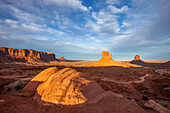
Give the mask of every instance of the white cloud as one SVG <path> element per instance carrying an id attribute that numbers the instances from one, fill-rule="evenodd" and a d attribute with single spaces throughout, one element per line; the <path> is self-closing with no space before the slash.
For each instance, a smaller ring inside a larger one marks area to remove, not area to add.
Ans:
<path id="1" fill-rule="evenodd" d="M 121 28 L 125 27 L 129 27 L 132 26 L 131 23 L 127 22 L 123 22 Z"/>
<path id="2" fill-rule="evenodd" d="M 76 10 L 80 9 L 80 10 L 84 11 L 88 11 L 88 8 L 82 4 L 82 1 L 78 0 L 44 0 L 44 3 L 51 4 L 55 4 L 59 6 L 65 7 L 69 7 Z"/>
<path id="3" fill-rule="evenodd" d="M 8 24 L 17 24 L 19 22 L 9 19 L 5 19 L 5 22 Z"/>
<path id="4" fill-rule="evenodd" d="M 91 15 L 94 19 L 96 21 L 88 20 L 88 21 L 85 27 L 88 28 L 89 28 L 93 31 L 104 34 L 113 34 L 118 33 L 119 29 L 120 29 L 117 21 L 118 16 L 115 15 L 110 12 L 106 9 L 102 9 L 98 12 L 92 12 L 92 15 Z"/>
<path id="5" fill-rule="evenodd" d="M 119 0 L 106 0 L 106 3 L 109 4 L 113 5 L 114 4 L 119 4 Z"/>
<path id="6" fill-rule="evenodd" d="M 106 23 L 115 21 L 117 16 L 113 15 L 109 12 L 104 10 L 100 10 L 98 14 L 94 14 L 91 16 L 94 16 L 97 21 L 98 24 L 105 24 Z"/>
<path id="7" fill-rule="evenodd" d="M 93 37 L 90 37 L 91 40 L 95 40 L 97 38 Z"/>
<path id="8" fill-rule="evenodd" d="M 36 40 L 46 41 L 50 39 L 46 38 L 40 37 L 42 38 L 36 38 Z"/>
<path id="9" fill-rule="evenodd" d="M 100 40 L 95 37 L 91 37 L 93 36 L 89 37 L 90 40 L 94 40 L 96 42 L 100 42 Z"/>
<path id="10" fill-rule="evenodd" d="M 127 11 L 128 10 L 128 6 L 124 6 L 120 8 L 118 8 L 112 5 L 109 5 L 108 7 L 112 12 L 112 13 L 116 14 L 117 13 L 123 13 Z"/>
<path id="11" fill-rule="evenodd" d="M 90 7 L 87 8 L 90 10 L 94 9 L 90 6 Z"/>
<path id="12" fill-rule="evenodd" d="M 56 21 L 57 25 L 61 28 L 63 28 L 61 29 L 67 28 L 71 26 L 73 26 L 73 21 L 72 23 L 71 19 L 68 19 L 70 18 L 63 16 L 65 15 L 59 14 L 57 11 L 56 14 L 54 21 L 55 21 Z M 52 22 L 54 23 L 56 22 Z"/>

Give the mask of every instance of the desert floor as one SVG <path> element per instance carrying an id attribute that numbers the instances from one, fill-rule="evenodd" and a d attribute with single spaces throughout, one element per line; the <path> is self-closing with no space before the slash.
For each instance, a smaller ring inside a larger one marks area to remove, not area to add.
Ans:
<path id="1" fill-rule="evenodd" d="M 110 66 L 108 67 L 85 67 L 85 65 L 95 61 L 67 61 L 65 62 L 55 62 L 40 64 L 19 63 L 7 64 L 0 64 L 0 109 L 1 113 L 32 113 L 59 112 L 63 113 L 67 112 L 72 113 L 130 113 L 134 112 L 141 113 L 158 113 L 156 110 L 148 108 L 144 105 L 149 99 L 153 100 L 159 104 L 163 107 L 170 110 L 170 64 L 162 64 L 167 61 L 144 61 L 148 63 L 142 67 L 134 68 L 127 68 Z M 32 78 L 45 69 L 49 67 L 53 67 L 54 66 L 58 68 L 58 69 L 62 69 L 66 67 L 70 67 L 75 69 L 80 72 L 84 73 L 88 77 L 94 80 L 106 91 L 111 91 L 115 93 L 123 95 L 123 99 L 118 98 L 109 96 L 101 100 L 97 103 L 92 105 L 82 105 L 68 106 L 56 105 L 42 104 L 35 101 L 32 97 L 28 96 L 22 96 L 15 94 L 21 91 L 22 89 Z M 122 62 L 129 62 L 127 61 L 119 61 Z M 132 107 L 137 106 L 139 107 Z"/>

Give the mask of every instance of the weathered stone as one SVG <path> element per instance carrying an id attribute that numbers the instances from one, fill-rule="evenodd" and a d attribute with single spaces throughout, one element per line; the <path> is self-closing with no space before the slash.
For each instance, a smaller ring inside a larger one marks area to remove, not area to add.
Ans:
<path id="1" fill-rule="evenodd" d="M 140 56 L 138 55 L 137 54 L 134 58 L 134 60 L 140 60 Z"/>
<path id="2" fill-rule="evenodd" d="M 1 57 L 5 57 L 4 58 L 4 61 L 3 60 L 3 59 L 0 59 L 1 60 L 3 61 L 0 62 L 9 62 L 18 61 L 24 62 L 28 61 L 31 62 L 32 60 L 41 61 L 47 62 L 56 60 L 55 58 L 55 54 L 54 54 L 50 52 L 41 52 L 30 49 L 18 49 L 10 48 L 0 47 L 0 53 Z M 8 58 L 5 58 L 6 57 Z"/>
<path id="3" fill-rule="evenodd" d="M 66 61 L 66 60 L 63 55 L 59 60 L 62 61 Z"/>
<path id="4" fill-rule="evenodd" d="M 41 78 L 41 76 L 45 76 L 47 77 L 44 77 L 49 79 L 48 80 L 39 85 L 37 89 L 37 92 L 34 97 L 35 100 L 39 100 L 39 96 L 41 96 L 41 100 L 47 102 L 58 104 L 67 105 L 73 105 L 85 103 L 85 102 L 94 103 L 98 102 L 98 101 L 108 95 L 103 94 L 105 91 L 95 82 L 85 77 L 87 76 L 82 73 L 78 72 L 74 69 L 70 68 L 65 68 L 59 71 L 58 72 L 56 69 L 50 68 L 52 69 L 47 69 L 45 70 L 36 77 L 31 80 L 36 82 L 37 78 Z M 48 70 L 56 71 L 55 73 L 49 76 L 46 76 Z M 44 79 L 43 80 L 40 81 L 44 81 Z M 102 94 L 101 95 L 101 96 L 98 95 Z"/>
<path id="5" fill-rule="evenodd" d="M 92 66 L 96 67 L 97 66 L 114 66 L 129 67 L 138 67 L 140 66 L 129 64 L 131 63 L 128 63 L 124 64 L 126 63 L 121 63 L 114 61 L 112 57 L 112 52 L 110 55 L 108 51 L 102 51 L 102 57 L 99 61 L 86 65 L 88 66 Z"/>

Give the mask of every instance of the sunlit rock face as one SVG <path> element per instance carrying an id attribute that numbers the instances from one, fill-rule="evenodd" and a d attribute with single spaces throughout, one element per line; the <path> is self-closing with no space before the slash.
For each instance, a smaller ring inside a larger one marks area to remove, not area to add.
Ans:
<path id="1" fill-rule="evenodd" d="M 102 59 L 112 59 L 112 52 L 110 55 L 108 51 L 102 51 Z"/>
<path id="2" fill-rule="evenodd" d="M 140 65 L 142 65 L 147 64 L 145 62 L 141 60 L 139 55 L 137 55 L 133 58 L 135 59 L 130 62 L 130 63 Z"/>
<path id="3" fill-rule="evenodd" d="M 56 60 L 55 58 L 55 54 L 54 54 L 50 52 L 41 52 L 30 49 L 20 49 L 10 48 L 0 47 L 0 56 L 3 57 L 2 62 L 14 62 L 16 61 L 25 62 L 29 61 L 27 62 L 32 62 L 36 61 L 38 62 L 42 61 L 44 62 L 48 62 Z M 1 62 L 1 58 L 0 60 Z"/>
<path id="4" fill-rule="evenodd" d="M 59 69 L 55 67 L 50 67 L 52 68 L 48 68 L 44 70 L 32 79 L 31 81 L 35 81 L 44 82 L 48 80 L 49 78 L 50 76 L 51 78 L 51 74 L 52 75 L 58 71 L 59 71 Z"/>
<path id="5" fill-rule="evenodd" d="M 140 60 L 140 56 L 138 55 L 137 54 L 134 58 L 134 60 Z"/>
<path id="6" fill-rule="evenodd" d="M 44 81 L 46 82 L 44 82 L 38 86 L 37 91 L 37 92 L 34 97 L 35 100 L 38 100 L 38 96 L 36 95 L 40 95 L 42 101 L 48 102 L 56 104 L 69 105 L 74 105 L 81 104 L 87 102 L 92 102 L 93 99 L 98 95 L 103 93 L 104 91 L 97 83 L 91 80 L 87 79 L 87 77 L 82 73 L 78 72 L 74 69 L 70 68 L 64 68 L 63 70 L 57 71 L 49 77 L 47 81 L 44 80 L 47 80 L 45 79 L 44 79 L 40 81 Z M 49 73 L 43 72 L 45 73 L 41 73 L 41 76 L 47 76 L 45 75 Z M 32 80 L 37 80 L 37 78 L 41 78 L 39 73 L 38 77 L 36 77 Z"/>
<path id="7" fill-rule="evenodd" d="M 55 67 L 50 67 L 52 68 L 48 68 L 44 70 L 41 72 L 30 81 L 22 90 L 22 92 L 27 94 L 28 92 L 28 95 L 33 96 L 35 94 L 36 90 L 39 85 L 40 84 L 48 80 L 49 78 L 50 77 L 55 73 L 58 71 L 59 71 L 59 69 Z"/>
<path id="8" fill-rule="evenodd" d="M 63 55 L 59 60 L 62 61 L 66 61 L 66 60 Z"/>
<path id="9" fill-rule="evenodd" d="M 99 61 L 86 65 L 89 66 L 95 66 L 93 67 L 102 66 L 114 66 L 129 67 L 139 67 L 137 65 L 133 65 L 129 63 L 124 64 L 126 63 L 121 63 L 114 61 L 112 57 L 112 52 L 110 55 L 108 51 L 103 51 L 102 53 L 102 57 Z"/>

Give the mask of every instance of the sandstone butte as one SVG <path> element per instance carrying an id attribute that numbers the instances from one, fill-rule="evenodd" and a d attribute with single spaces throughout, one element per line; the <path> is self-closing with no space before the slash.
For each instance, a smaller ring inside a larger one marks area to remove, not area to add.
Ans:
<path id="1" fill-rule="evenodd" d="M 139 55 L 136 55 L 134 58 L 134 60 L 141 60 Z"/>
<path id="2" fill-rule="evenodd" d="M 1 57 L 0 62 L 13 62 L 17 61 L 26 62 L 30 62 L 34 61 L 41 62 L 47 62 L 56 60 L 55 58 L 55 54 L 54 54 L 50 52 L 41 52 L 30 49 L 18 49 L 10 48 L 0 47 L 0 55 Z"/>
<path id="3" fill-rule="evenodd" d="M 70 68 L 65 68 L 61 70 L 59 70 L 55 67 L 51 67 L 43 71 L 32 79 L 24 88 L 23 91 L 28 92 L 35 90 L 34 92 L 35 94 L 33 98 L 37 101 L 39 102 L 40 101 L 62 105 L 75 105 L 79 104 L 88 103 L 93 104 L 91 103 L 96 103 L 103 98 L 109 95 L 111 95 L 115 96 L 119 98 L 122 98 L 122 95 L 117 94 L 110 91 L 105 91 L 94 81 L 86 77 L 86 75 L 80 72 L 78 72 L 74 69 Z M 37 86 L 37 89 L 35 89 L 35 84 L 32 83 L 37 81 L 38 82 L 42 82 Z"/>
<path id="4" fill-rule="evenodd" d="M 89 66 L 95 67 L 102 66 L 113 66 L 128 67 L 140 67 L 140 66 L 128 63 L 123 63 L 117 62 L 112 59 L 112 52 L 110 55 L 108 51 L 102 51 L 102 57 L 99 61 L 86 65 Z"/>
<path id="5" fill-rule="evenodd" d="M 146 64 L 145 62 L 140 59 L 140 55 L 137 55 L 133 58 L 135 59 L 130 62 L 130 63 L 139 65 Z"/>
<path id="6" fill-rule="evenodd" d="M 62 61 L 66 61 L 66 60 L 63 55 L 59 60 Z"/>

